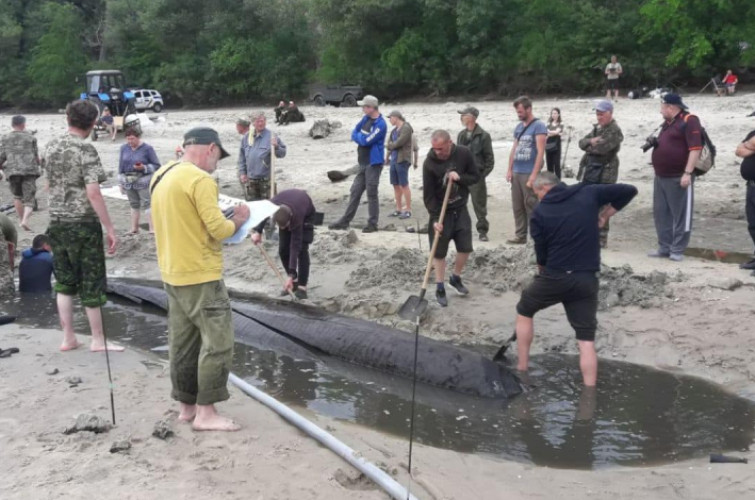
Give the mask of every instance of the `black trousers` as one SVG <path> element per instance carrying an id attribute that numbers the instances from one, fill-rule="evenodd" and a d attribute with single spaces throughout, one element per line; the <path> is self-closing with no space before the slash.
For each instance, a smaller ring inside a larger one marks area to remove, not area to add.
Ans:
<path id="1" fill-rule="evenodd" d="M 309 244 L 313 241 L 314 233 L 314 228 L 305 228 L 302 245 L 298 259 L 298 269 L 289 269 L 291 238 L 291 231 L 282 229 L 279 230 L 279 255 L 284 269 L 289 273 L 294 270 L 297 274 L 297 283 L 301 286 L 307 286 L 310 270 L 310 265 Z"/>
<path id="2" fill-rule="evenodd" d="M 748 181 L 747 185 L 746 198 L 746 213 L 749 233 L 755 245 L 755 181 Z"/>
<path id="3" fill-rule="evenodd" d="M 561 149 L 560 145 L 554 150 L 545 152 L 547 170 L 552 173 L 554 173 L 560 180 L 562 176 L 561 171 Z"/>

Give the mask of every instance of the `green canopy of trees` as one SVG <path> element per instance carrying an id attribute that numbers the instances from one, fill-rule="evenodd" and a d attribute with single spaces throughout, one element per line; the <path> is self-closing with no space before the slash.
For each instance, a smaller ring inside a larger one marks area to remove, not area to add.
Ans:
<path id="1" fill-rule="evenodd" d="M 60 106 L 83 91 L 83 75 L 88 69 L 105 68 L 122 69 L 130 85 L 157 88 L 192 105 L 231 103 L 304 94 L 308 83 L 356 83 L 386 97 L 454 93 L 500 94 L 591 91 L 602 85 L 602 71 L 610 55 L 615 53 L 623 64 L 628 85 L 681 85 L 702 82 L 730 67 L 736 69 L 755 66 L 755 2 L 749 0 L 270 0 L 3 0 L 0 4 L 0 105 L 31 107 Z"/>

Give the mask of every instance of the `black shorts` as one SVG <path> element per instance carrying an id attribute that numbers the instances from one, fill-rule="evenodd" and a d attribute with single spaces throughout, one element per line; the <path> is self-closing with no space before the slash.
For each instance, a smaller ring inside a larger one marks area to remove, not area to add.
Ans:
<path id="1" fill-rule="evenodd" d="M 465 206 L 457 210 L 453 210 L 449 209 L 446 213 L 443 230 L 435 254 L 435 258 L 442 259 L 447 256 L 450 240 L 454 241 L 457 253 L 473 253 L 473 243 L 472 222 L 468 210 Z M 438 219 L 431 217 L 428 228 L 428 234 L 431 246 L 433 242 L 435 234 L 433 226 Z"/>
<path id="2" fill-rule="evenodd" d="M 607 90 L 618 90 L 619 88 L 619 84 L 618 86 L 619 79 L 607 79 L 606 82 Z"/>
<path id="3" fill-rule="evenodd" d="M 571 273 L 546 271 L 536 276 L 534 282 L 526 289 L 522 293 L 520 301 L 517 305 L 518 314 L 525 317 L 532 318 L 539 311 L 559 303 L 563 304 L 568 320 L 575 331 L 577 339 L 583 341 L 594 341 L 597 328 L 597 316 L 599 281 L 596 273 L 590 272 L 577 272 Z"/>

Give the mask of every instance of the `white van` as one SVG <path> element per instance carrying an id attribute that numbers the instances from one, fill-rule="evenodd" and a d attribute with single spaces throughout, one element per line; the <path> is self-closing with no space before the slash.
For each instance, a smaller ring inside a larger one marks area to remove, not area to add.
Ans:
<path id="1" fill-rule="evenodd" d="M 162 97 L 158 91 L 149 89 L 141 89 L 133 91 L 135 98 L 135 107 L 137 111 L 144 111 L 151 109 L 157 113 L 161 112 L 164 106 L 164 103 Z"/>

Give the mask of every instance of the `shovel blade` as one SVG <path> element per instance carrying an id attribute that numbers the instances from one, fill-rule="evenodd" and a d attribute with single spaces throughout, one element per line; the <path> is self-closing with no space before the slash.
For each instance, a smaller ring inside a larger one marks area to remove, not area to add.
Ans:
<path id="1" fill-rule="evenodd" d="M 417 321 L 424 313 L 427 309 L 428 305 L 428 301 L 418 296 L 410 296 L 398 311 L 398 314 L 400 318 L 411 321 Z"/>

